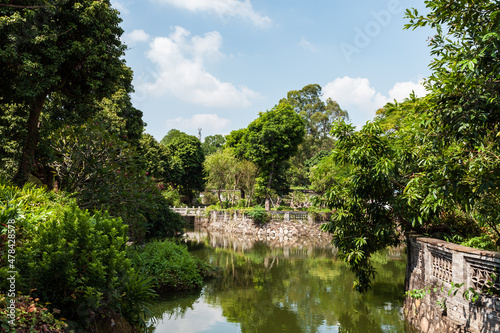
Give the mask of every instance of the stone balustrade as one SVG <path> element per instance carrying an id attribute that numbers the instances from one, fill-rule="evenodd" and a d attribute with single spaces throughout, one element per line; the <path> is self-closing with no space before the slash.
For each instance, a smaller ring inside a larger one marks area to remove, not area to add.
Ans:
<path id="1" fill-rule="evenodd" d="M 435 239 L 412 235 L 408 239 L 408 260 L 405 286 L 406 290 L 424 289 L 431 286 L 430 292 L 422 299 L 406 297 L 404 307 L 404 313 L 407 320 L 415 328 L 424 333 L 431 332 L 500 332 L 500 298 L 482 293 L 475 303 L 463 297 L 463 292 L 471 288 L 479 292 L 489 279 L 496 287 L 500 290 L 500 253 L 475 249 Z M 454 295 L 452 284 L 463 284 Z M 491 280 L 492 274 L 496 274 L 495 282 Z M 451 295 L 447 292 L 452 289 Z M 433 291 L 435 286 L 438 291 Z"/>

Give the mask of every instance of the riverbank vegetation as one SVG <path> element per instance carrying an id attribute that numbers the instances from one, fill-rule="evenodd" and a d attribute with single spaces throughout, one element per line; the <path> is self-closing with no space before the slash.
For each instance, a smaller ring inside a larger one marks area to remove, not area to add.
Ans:
<path id="1" fill-rule="evenodd" d="M 131 228 L 119 218 L 113 217 L 107 212 L 82 210 L 75 199 L 63 192 L 55 193 L 28 183 L 21 189 L 13 185 L 2 183 L 0 187 L 1 256 L 0 287 L 3 292 L 11 290 L 12 272 L 15 268 L 15 287 L 17 314 L 16 327 L 34 328 L 43 326 L 88 331 L 104 318 L 110 319 L 123 317 L 127 323 L 141 328 L 148 317 L 148 305 L 155 298 L 158 291 L 192 288 L 200 288 L 204 278 L 213 275 L 213 269 L 191 256 L 184 247 L 170 241 L 148 243 L 143 247 L 132 246 L 126 231 Z M 0 305 L 0 317 L 8 319 L 7 297 L 3 294 Z M 8 225 L 15 225 L 15 234 L 8 232 Z M 6 242 L 11 234 L 15 235 L 15 243 Z M 4 330 L 14 329 L 6 319 Z M 41 312 L 38 317 L 29 313 L 36 310 Z M 161 267 L 163 274 L 157 272 Z"/>
<path id="2" fill-rule="evenodd" d="M 414 231 L 481 248 L 498 251 L 500 242 L 500 141 L 499 11 L 492 2 L 425 1 L 430 13 L 423 17 L 416 10 L 408 10 L 409 29 L 427 25 L 436 29 L 436 35 L 429 41 L 435 60 L 430 65 L 432 72 L 426 83 L 429 94 L 421 99 L 412 95 L 403 102 L 389 103 L 378 111 L 376 119 L 357 131 L 348 121 L 348 115 L 334 100 L 323 100 L 320 85 L 310 85 L 290 92 L 276 106 L 261 114 L 244 129 L 236 130 L 225 137 L 218 135 L 201 139 L 173 129 L 160 142 L 144 132 L 142 112 L 131 105 L 132 73 L 122 59 L 126 47 L 121 41 L 120 17 L 107 1 L 84 0 L 75 5 L 70 2 L 48 2 L 46 6 L 1 6 L 0 63 L 2 70 L 0 105 L 0 236 L 1 318 L 8 317 L 6 290 L 12 290 L 8 279 L 14 270 L 18 309 L 40 309 L 41 316 L 29 325 L 89 331 L 96 328 L 96 321 L 122 319 L 140 329 L 148 315 L 147 306 L 158 290 L 199 288 L 212 269 L 189 255 L 184 247 L 162 240 L 182 233 L 185 221 L 167 207 L 173 204 L 193 204 L 204 189 L 207 201 L 222 208 L 247 207 L 265 223 L 264 209 L 307 208 L 302 191 L 290 191 L 293 186 L 316 191 L 316 213 L 324 209 L 334 214 L 323 229 L 331 233 L 340 255 L 356 273 L 358 291 L 368 290 L 376 272 L 369 259 L 378 251 L 401 242 L 403 233 Z M 30 321 L 27 314 L 19 323 Z"/>
<path id="3" fill-rule="evenodd" d="M 426 1 L 429 14 L 422 16 L 415 10 L 407 10 L 408 30 L 428 25 L 437 31 L 429 42 L 434 60 L 430 65 L 433 74 L 425 82 L 429 94 L 423 98 L 410 97 L 402 103 L 390 103 L 379 110 L 377 118 L 359 130 L 341 120 L 331 131 L 336 141 L 331 157 L 322 162 L 322 168 L 346 171 L 346 176 L 334 180 L 321 199 L 320 203 L 335 210 L 334 218 L 323 227 L 333 235 L 335 244 L 345 261 L 349 263 L 356 273 L 358 280 L 356 287 L 362 291 L 368 289 L 375 273 L 369 259 L 376 251 L 399 242 L 401 233 L 415 231 L 470 246 L 478 246 L 485 249 L 498 250 L 500 243 L 499 223 L 500 133 L 500 75 L 498 63 L 500 41 L 499 28 L 500 15 L 495 3 L 484 1 L 459 1 L 451 3 L 443 1 Z"/>
<path id="4" fill-rule="evenodd" d="M 195 182 L 185 181 L 193 171 L 189 160 L 191 147 L 201 148 L 200 143 L 183 137 L 173 145 L 162 145 L 144 131 L 141 111 L 133 107 L 130 95 L 133 91 L 132 72 L 122 60 L 126 47 L 121 40 L 120 16 L 108 1 L 48 2 L 41 6 L 4 5 L 0 7 L 0 66 L 2 70 L 0 105 L 0 272 L 1 281 L 0 314 L 2 331 L 69 330 L 89 332 L 113 323 L 124 332 L 143 328 L 148 314 L 147 308 L 159 288 L 152 277 L 132 260 L 135 256 L 130 247 L 183 233 L 184 219 L 169 209 L 170 200 L 162 192 L 171 188 L 188 197 L 203 187 L 203 178 Z M 192 257 L 177 244 L 169 244 L 169 248 L 178 252 L 177 261 L 168 261 L 179 275 L 192 270 Z M 200 288 L 199 276 L 187 275 L 181 283 L 187 287 Z M 179 283 L 174 276 L 163 285 L 175 290 Z M 200 170 L 204 155 L 200 153 L 196 162 Z M 209 269 L 197 262 L 198 273 Z M 150 258 L 145 258 L 141 265 L 146 265 Z"/>
<path id="5" fill-rule="evenodd" d="M 318 207 L 330 209 L 334 215 L 322 228 L 331 234 L 342 258 L 351 266 L 358 278 L 356 289 L 366 291 L 376 273 L 369 259 L 376 251 L 402 243 L 407 232 L 417 232 L 468 246 L 497 251 L 500 247 L 500 194 L 499 190 L 500 168 L 499 126 L 500 112 L 500 73 L 498 64 L 500 40 L 499 28 L 500 14 L 494 3 L 460 1 L 450 4 L 445 1 L 425 1 L 429 14 L 422 16 L 415 10 L 407 10 L 408 30 L 430 25 L 437 32 L 429 41 L 431 53 L 435 58 L 429 66 L 433 74 L 424 82 L 428 93 L 427 97 L 418 98 L 412 94 L 403 102 L 389 103 L 377 111 L 377 117 L 360 129 L 348 123 L 348 115 L 334 101 L 321 101 L 321 86 L 309 85 L 298 91 L 291 91 L 281 102 L 291 106 L 305 123 L 306 135 L 291 159 L 282 160 L 275 170 L 275 178 L 280 185 L 262 195 L 264 175 L 259 173 L 254 186 L 252 204 L 262 204 L 264 198 L 274 198 L 274 202 L 279 202 L 293 185 L 313 189 L 318 195 L 315 202 Z M 226 139 L 225 146 L 235 148 L 236 152 L 222 151 L 216 158 L 225 159 L 243 158 L 255 163 L 260 171 L 264 168 L 250 154 L 238 153 L 248 129 L 233 131 Z M 208 185 L 217 190 L 220 207 L 242 205 L 235 200 L 234 192 L 227 192 L 225 205 L 220 199 L 223 186 L 215 176 L 217 165 L 227 167 L 227 163 L 206 164 Z M 238 182 L 233 178 L 224 180 L 233 190 L 239 187 Z"/>

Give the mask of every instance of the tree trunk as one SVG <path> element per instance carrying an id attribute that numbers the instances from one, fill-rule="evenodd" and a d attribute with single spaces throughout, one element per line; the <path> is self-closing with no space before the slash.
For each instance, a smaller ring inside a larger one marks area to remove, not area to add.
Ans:
<path id="1" fill-rule="evenodd" d="M 221 209 L 223 208 L 223 205 L 221 195 L 221 190 L 219 189 L 218 188 L 217 193 Z"/>
<path id="2" fill-rule="evenodd" d="M 17 172 L 13 179 L 14 183 L 22 187 L 28 180 L 29 175 L 35 163 L 35 151 L 38 143 L 39 129 L 39 121 L 42 109 L 47 95 L 43 94 L 36 98 L 31 109 L 27 124 L 27 137 L 23 149 Z"/>
<path id="3" fill-rule="evenodd" d="M 268 211 L 270 210 L 270 194 L 269 194 L 271 190 L 272 180 L 274 172 L 274 161 L 271 166 L 271 172 L 269 176 L 268 186 L 267 188 L 265 202 L 265 210 Z"/>

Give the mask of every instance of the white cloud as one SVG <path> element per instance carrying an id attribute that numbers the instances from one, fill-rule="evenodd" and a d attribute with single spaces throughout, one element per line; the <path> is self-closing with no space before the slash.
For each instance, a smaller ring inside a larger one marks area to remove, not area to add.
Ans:
<path id="1" fill-rule="evenodd" d="M 129 10 L 127 9 L 126 5 L 122 3 L 122 1 L 115 0 L 111 0 L 112 7 L 116 9 L 120 12 L 120 14 L 124 15 L 128 15 L 129 14 Z"/>
<path id="2" fill-rule="evenodd" d="M 413 91 L 417 97 L 424 97 L 427 93 L 425 88 L 423 85 L 423 80 L 420 80 L 416 83 L 410 81 L 406 82 L 397 82 L 393 87 L 388 93 L 391 100 L 403 101 L 404 99 L 409 97 L 409 94 Z"/>
<path id="3" fill-rule="evenodd" d="M 178 117 L 173 119 L 169 119 L 166 124 L 168 129 L 174 128 L 187 133 L 196 133 L 199 128 L 203 129 L 202 133 L 204 136 L 223 133 L 228 130 L 228 126 L 230 125 L 230 121 L 224 118 L 220 118 L 217 114 L 196 114 L 189 118 Z"/>
<path id="4" fill-rule="evenodd" d="M 143 42 L 148 42 L 150 39 L 150 35 L 145 32 L 144 30 L 140 29 L 138 30 L 134 30 L 131 32 L 123 35 L 123 39 L 128 46 Z"/>
<path id="5" fill-rule="evenodd" d="M 251 99 L 258 97 L 257 93 L 245 87 L 236 87 L 231 83 L 223 82 L 208 72 L 205 67 L 204 61 L 223 57 L 220 48 L 222 44 L 222 36 L 216 31 L 207 33 L 203 36 L 190 37 L 190 32 L 183 28 L 177 26 L 169 37 L 156 37 L 151 43 L 147 56 L 153 63 L 157 64 L 159 68 L 155 75 L 155 82 L 142 84 L 138 89 L 144 92 L 159 96 L 166 94 L 171 94 L 187 102 L 206 106 L 225 107 L 245 107 L 251 105 Z"/>
<path id="6" fill-rule="evenodd" d="M 309 50 L 313 52 L 318 52 L 318 48 L 313 44 L 310 42 L 304 37 L 303 36 L 301 40 L 298 44 L 298 45 L 307 50 Z"/>
<path id="7" fill-rule="evenodd" d="M 271 19 L 258 13 L 254 10 L 250 0 L 239 1 L 237 0 L 155 0 L 157 1 L 168 4 L 191 11 L 204 11 L 215 14 L 222 17 L 227 16 L 235 17 L 237 16 L 248 19 L 258 26 L 265 26 L 271 24 Z"/>
<path id="8" fill-rule="evenodd" d="M 330 82 L 323 87 L 324 98 L 331 98 L 339 103 L 340 107 L 348 111 L 350 117 L 354 124 L 361 127 L 365 122 L 374 118 L 376 110 L 384 106 L 387 102 L 391 102 L 395 99 L 401 103 L 413 90 L 418 97 L 426 95 L 426 92 L 420 81 L 418 83 L 412 82 L 397 82 L 389 91 L 387 96 L 377 91 L 370 84 L 368 78 L 353 78 L 347 76 L 336 79 Z"/>

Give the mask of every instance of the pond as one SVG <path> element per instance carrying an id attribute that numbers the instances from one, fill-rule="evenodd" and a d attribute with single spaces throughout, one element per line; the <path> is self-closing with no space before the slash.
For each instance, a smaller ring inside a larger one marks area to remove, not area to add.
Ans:
<path id="1" fill-rule="evenodd" d="M 221 277 L 208 282 L 202 291 L 164 295 L 152 308 L 154 318 L 150 323 L 152 332 L 218 333 L 317 332 L 410 332 L 403 319 L 402 308 L 406 256 L 403 249 L 391 249 L 375 255 L 373 260 L 378 272 L 371 291 L 362 295 L 352 290 L 353 275 L 345 264 L 336 258 L 336 250 L 329 244 L 303 244 L 292 247 L 260 242 L 249 242 L 234 236 L 209 233 L 200 230 L 186 233 L 188 246 L 193 254 L 222 268 Z"/>

